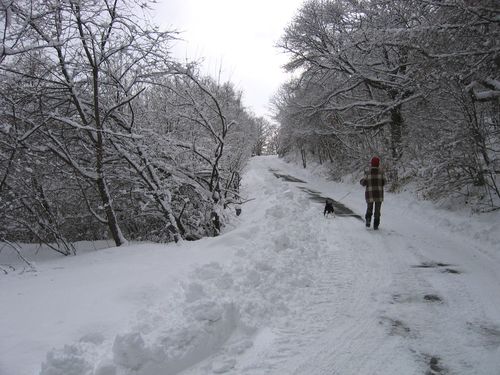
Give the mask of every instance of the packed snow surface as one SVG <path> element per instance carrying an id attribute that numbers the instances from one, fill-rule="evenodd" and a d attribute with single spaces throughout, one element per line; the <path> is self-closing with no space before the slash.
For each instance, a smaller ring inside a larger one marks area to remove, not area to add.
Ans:
<path id="1" fill-rule="evenodd" d="M 363 217 L 365 207 L 363 187 L 350 183 L 336 183 L 274 157 L 253 158 L 245 174 L 243 192 L 250 200 L 242 206 L 242 215 L 219 237 L 167 245 L 141 243 L 118 248 L 84 244 L 76 257 L 62 257 L 31 246 L 22 251 L 34 264 L 32 269 L 17 260 L 17 255 L 4 245 L 0 254 L 0 375 L 106 375 L 303 374 L 307 375 L 440 374 L 500 374 L 500 228 L 497 214 L 477 216 L 440 210 L 407 194 L 386 194 L 379 231 L 364 228 L 364 222 L 353 216 L 322 217 L 324 204 L 318 196 L 336 199 Z"/>

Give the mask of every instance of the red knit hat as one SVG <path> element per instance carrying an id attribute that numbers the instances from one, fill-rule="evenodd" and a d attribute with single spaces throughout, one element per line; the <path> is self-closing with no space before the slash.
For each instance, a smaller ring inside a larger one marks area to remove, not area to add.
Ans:
<path id="1" fill-rule="evenodd" d="M 371 160 L 371 166 L 374 167 L 379 167 L 380 162 L 380 158 L 376 156 L 374 156 Z"/>

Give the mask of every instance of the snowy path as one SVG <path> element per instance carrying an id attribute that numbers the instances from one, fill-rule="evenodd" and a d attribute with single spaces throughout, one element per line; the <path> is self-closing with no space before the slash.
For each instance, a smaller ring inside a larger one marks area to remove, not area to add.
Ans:
<path id="1" fill-rule="evenodd" d="M 289 173 L 289 167 L 275 160 L 271 164 L 254 165 L 254 170 L 261 168 L 254 180 L 267 176 L 256 190 L 275 198 L 265 212 L 265 220 L 255 214 L 252 230 L 269 236 L 268 250 L 282 252 L 298 264 L 305 279 L 299 286 L 303 287 L 287 305 L 290 311 L 284 318 L 270 323 L 265 334 L 269 336 L 267 345 L 259 346 L 241 359 L 239 367 L 233 369 L 233 373 L 252 374 L 388 374 L 459 373 L 495 374 L 500 371 L 500 283 L 498 263 L 492 263 L 477 250 L 472 255 L 470 245 L 459 238 L 436 230 L 435 226 L 398 217 L 388 218 L 380 232 L 368 231 L 354 218 L 324 219 L 321 215 L 322 206 L 312 204 L 293 182 L 273 182 L 269 172 Z M 452 263 L 449 267 L 426 267 L 432 263 Z M 185 374 L 202 373 L 202 365 Z M 292 176 L 305 179 L 294 172 Z M 257 200 L 266 201 L 264 196 Z"/>
<path id="2" fill-rule="evenodd" d="M 8 332 L 9 341 L 0 337 L 0 375 L 30 375 L 38 372 L 43 361 L 42 375 L 181 375 L 228 374 L 254 375 L 269 374 L 345 375 L 402 374 L 467 374 L 498 375 L 500 371 L 500 255 L 494 243 L 498 222 L 488 225 L 433 209 L 428 205 L 389 194 L 382 208 L 381 231 L 366 230 L 358 219 L 351 217 L 323 218 L 321 204 L 311 200 L 301 186 L 332 197 L 346 197 L 341 201 L 360 215 L 364 211 L 363 192 L 358 186 L 328 182 L 273 157 L 253 158 L 244 179 L 246 193 L 254 199 L 243 206 L 243 213 L 234 229 L 216 238 L 166 247 L 149 245 L 101 251 L 70 259 L 40 263 L 37 275 L 8 275 L 1 280 L 0 305 L 9 307 L 0 316 L 0 332 Z M 36 313 L 23 313 L 19 327 L 41 318 L 47 321 L 44 330 L 34 324 L 31 332 L 19 334 L 11 320 L 18 312 L 10 301 L 18 301 L 25 310 L 30 308 L 29 288 L 63 285 L 59 292 L 79 290 L 80 299 L 72 299 L 73 311 L 84 309 L 98 295 L 103 303 L 102 316 L 91 309 L 91 318 L 76 314 L 74 321 L 66 326 L 49 314 L 56 307 L 66 312 L 71 308 L 47 297 Z M 83 275 L 91 273 L 95 277 L 103 272 L 104 290 Z M 308 183 L 286 181 L 275 176 L 275 172 L 293 176 Z M 475 241 L 464 233 L 481 233 Z M 69 277 L 76 273 L 79 279 L 68 284 Z M 28 355 L 12 348 L 25 347 Z M 46 336 L 46 346 L 41 345 L 41 334 Z M 61 264 L 69 270 L 61 277 Z M 133 281 L 127 280 L 133 267 Z"/>

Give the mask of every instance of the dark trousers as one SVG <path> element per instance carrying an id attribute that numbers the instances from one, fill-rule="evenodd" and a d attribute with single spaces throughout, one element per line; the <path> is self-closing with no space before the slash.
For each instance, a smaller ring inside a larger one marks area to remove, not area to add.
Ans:
<path id="1" fill-rule="evenodd" d="M 367 209 L 365 217 L 367 224 L 372 222 L 371 221 L 372 216 L 374 213 L 374 227 L 378 227 L 380 222 L 381 210 L 381 206 L 382 202 L 367 202 Z M 375 207 L 375 211 L 373 213 L 373 211 L 374 206 Z"/>

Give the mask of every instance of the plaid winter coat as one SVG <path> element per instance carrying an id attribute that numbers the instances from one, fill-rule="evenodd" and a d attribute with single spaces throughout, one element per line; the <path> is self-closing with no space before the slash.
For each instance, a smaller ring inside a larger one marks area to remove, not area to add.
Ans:
<path id="1" fill-rule="evenodd" d="M 372 167 L 364 173 L 365 175 L 360 184 L 366 187 L 365 194 L 365 198 L 367 203 L 376 202 L 382 202 L 383 200 L 384 192 L 383 188 L 386 182 L 383 171 L 378 167 Z"/>

